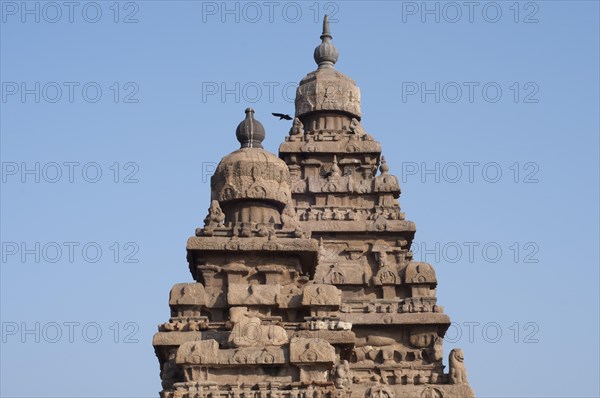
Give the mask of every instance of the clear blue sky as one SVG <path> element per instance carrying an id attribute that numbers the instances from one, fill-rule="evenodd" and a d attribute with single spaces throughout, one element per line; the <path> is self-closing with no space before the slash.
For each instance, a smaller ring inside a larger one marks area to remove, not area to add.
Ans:
<path id="1" fill-rule="evenodd" d="M 599 6 L 597 1 L 475 2 L 470 7 L 461 2 L 283 2 L 228 3 L 191 1 L 75 2 L 70 6 L 59 3 L 1 1 L 1 154 L 2 160 L 1 367 L 1 397 L 152 397 L 160 390 L 158 363 L 150 341 L 157 324 L 169 319 L 168 292 L 173 283 L 191 281 L 185 258 L 185 241 L 203 221 L 210 198 L 209 174 L 217 161 L 238 146 L 233 132 L 250 105 L 267 130 L 266 148 L 275 153 L 290 124 L 274 119 L 270 112 L 292 113 L 294 85 L 315 67 L 311 53 L 319 41 L 321 18 L 325 12 L 333 14 L 332 33 L 340 54 L 337 68 L 357 81 L 362 90 L 363 127 L 382 144 L 391 169 L 401 180 L 403 212 L 417 224 L 415 257 L 435 264 L 439 278 L 438 298 L 454 322 L 444 348 L 463 347 L 471 384 L 478 397 L 597 397 L 599 393 L 599 251 Z"/>

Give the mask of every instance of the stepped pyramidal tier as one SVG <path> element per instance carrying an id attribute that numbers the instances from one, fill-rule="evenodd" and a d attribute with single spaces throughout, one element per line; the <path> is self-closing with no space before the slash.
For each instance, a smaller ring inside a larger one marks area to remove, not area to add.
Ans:
<path id="1" fill-rule="evenodd" d="M 416 229 L 414 223 L 406 220 L 399 204 L 400 186 L 381 153 L 381 146 L 361 125 L 360 90 L 354 81 L 334 68 L 338 55 L 325 17 L 320 45 L 313 52 L 318 68 L 302 79 L 296 92 L 294 121 L 276 156 L 261 147 L 266 132 L 250 107 L 235 133 L 242 147 L 221 159 L 211 180 L 211 199 L 204 223 L 187 242 L 187 259 L 194 282 L 177 284 L 170 291 L 169 303 L 171 316 L 168 322 L 160 325 L 153 341 L 162 380 L 161 398 L 451 398 L 466 398 L 475 396 L 468 384 L 462 349 L 450 351 L 448 374 L 443 363 L 443 337 L 451 321 L 436 300 L 436 273 L 430 264 L 413 261 L 410 249 Z"/>

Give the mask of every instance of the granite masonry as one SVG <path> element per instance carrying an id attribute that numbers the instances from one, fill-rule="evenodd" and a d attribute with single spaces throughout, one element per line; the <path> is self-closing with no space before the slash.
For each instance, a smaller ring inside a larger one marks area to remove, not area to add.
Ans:
<path id="1" fill-rule="evenodd" d="M 169 298 L 171 317 L 155 334 L 153 343 L 160 365 L 163 398 L 467 398 L 475 396 L 467 381 L 463 350 L 456 348 L 450 352 L 448 374 L 443 363 L 443 337 L 451 322 L 436 299 L 437 274 L 430 264 L 413 261 L 410 249 L 416 230 L 414 222 L 406 220 L 399 204 L 400 186 L 381 153 L 381 146 L 361 125 L 361 93 L 355 82 L 334 68 L 338 55 L 325 17 L 320 45 L 313 52 L 318 68 L 302 79 L 297 90 L 294 121 L 276 156 L 261 147 L 266 132 L 250 107 L 235 133 L 241 147 L 222 159 L 211 180 L 211 199 L 203 226 L 187 241 L 187 259 L 194 282 L 174 285 Z"/>

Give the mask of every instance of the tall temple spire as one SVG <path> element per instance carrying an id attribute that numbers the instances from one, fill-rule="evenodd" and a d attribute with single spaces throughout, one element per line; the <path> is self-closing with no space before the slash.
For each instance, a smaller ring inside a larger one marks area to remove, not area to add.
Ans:
<path id="1" fill-rule="evenodd" d="M 338 51 L 331 41 L 332 37 L 330 32 L 329 21 L 329 16 L 325 14 L 323 22 L 323 32 L 320 38 L 322 42 L 319 46 L 315 47 L 314 56 L 315 61 L 320 68 L 327 67 L 332 67 L 337 62 L 338 58 Z"/>
<path id="2" fill-rule="evenodd" d="M 351 125 L 352 119 L 361 120 L 360 91 L 354 80 L 335 69 L 334 65 L 338 59 L 338 49 L 331 43 L 332 38 L 329 26 L 329 19 L 326 14 L 323 23 L 323 31 L 320 37 L 323 42 L 314 49 L 314 58 L 318 68 L 305 76 L 301 81 L 296 91 L 295 108 L 295 115 L 307 130 L 340 130 Z"/>

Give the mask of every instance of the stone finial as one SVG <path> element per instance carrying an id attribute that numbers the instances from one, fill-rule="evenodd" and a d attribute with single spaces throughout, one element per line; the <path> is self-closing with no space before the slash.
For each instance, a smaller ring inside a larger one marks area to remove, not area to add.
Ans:
<path id="1" fill-rule="evenodd" d="M 265 137 L 265 130 L 262 124 L 254 118 L 254 109 L 250 108 L 245 109 L 246 117 L 238 126 L 236 130 L 236 136 L 241 145 L 241 148 L 263 148 L 262 143 Z"/>
<path id="2" fill-rule="evenodd" d="M 332 67 L 337 62 L 338 58 L 338 50 L 331 42 L 332 37 L 330 32 L 329 23 L 329 16 L 325 14 L 323 22 L 323 32 L 320 37 L 322 41 L 320 45 L 315 48 L 314 55 L 315 62 L 318 64 L 319 68 L 326 67 Z"/>
<path id="3" fill-rule="evenodd" d="M 336 177 L 340 177 L 341 173 L 341 171 L 338 165 L 337 158 L 337 157 L 338 156 L 334 155 L 333 163 L 331 169 L 331 177 L 335 178 Z"/>

